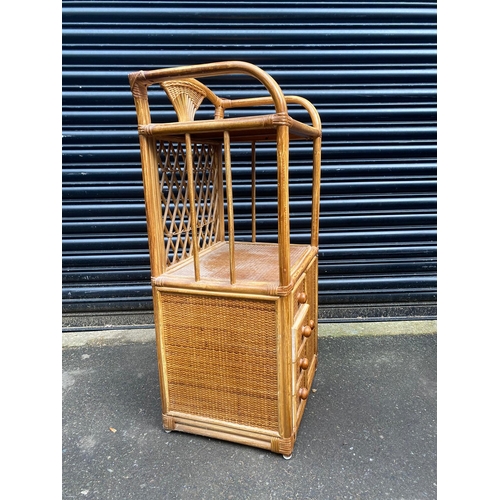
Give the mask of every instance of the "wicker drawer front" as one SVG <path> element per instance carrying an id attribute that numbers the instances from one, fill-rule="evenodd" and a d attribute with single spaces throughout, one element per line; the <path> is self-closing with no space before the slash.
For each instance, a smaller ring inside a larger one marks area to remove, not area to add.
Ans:
<path id="1" fill-rule="evenodd" d="M 305 297 L 307 297 L 306 290 L 306 279 L 302 278 L 299 282 L 294 291 L 293 314 L 294 318 L 296 318 L 300 307 L 303 302 Z"/>
<path id="2" fill-rule="evenodd" d="M 295 375 L 295 380 L 298 381 L 301 375 L 305 378 L 303 383 L 305 387 L 309 387 L 309 383 L 308 383 L 313 375 L 311 368 L 313 367 L 314 357 L 314 353 L 312 347 L 313 345 L 311 341 L 307 339 L 304 339 L 297 355 L 297 361 L 295 365 L 296 374 Z"/>
<path id="3" fill-rule="evenodd" d="M 162 293 L 160 301 L 162 323 L 161 328 L 165 352 L 167 386 L 166 390 L 167 412 L 176 412 L 204 417 L 226 422 L 276 431 L 278 426 L 277 320 L 276 301 L 229 298 L 205 295 Z"/>
<path id="4" fill-rule="evenodd" d="M 292 333 L 293 393 L 294 426 L 298 428 L 312 384 L 315 373 L 317 360 L 317 259 L 309 267 L 294 291 L 294 305 L 298 306 L 294 310 L 294 319 Z"/>
<path id="5" fill-rule="evenodd" d="M 315 328 L 314 321 L 311 317 L 312 310 L 308 303 L 303 303 L 300 307 L 296 315 L 292 333 L 294 337 L 294 352 L 293 359 L 294 371 L 293 375 L 294 393 L 294 413 L 296 423 L 299 419 L 298 411 L 301 411 L 301 403 L 305 402 L 308 396 L 314 375 L 315 365 Z"/>

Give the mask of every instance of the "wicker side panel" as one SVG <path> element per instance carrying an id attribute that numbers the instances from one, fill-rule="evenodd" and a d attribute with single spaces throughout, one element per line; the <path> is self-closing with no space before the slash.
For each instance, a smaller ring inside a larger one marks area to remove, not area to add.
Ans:
<path id="1" fill-rule="evenodd" d="M 162 333 L 165 350 L 168 391 L 167 412 L 178 412 L 210 418 L 230 423 L 278 431 L 277 321 L 275 301 L 229 298 L 213 296 L 161 293 Z"/>

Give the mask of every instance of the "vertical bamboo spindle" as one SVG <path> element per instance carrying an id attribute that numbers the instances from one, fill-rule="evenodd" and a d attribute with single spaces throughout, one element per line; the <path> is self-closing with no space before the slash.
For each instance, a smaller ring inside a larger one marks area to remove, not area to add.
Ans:
<path id="1" fill-rule="evenodd" d="M 194 187 L 193 169 L 192 150 L 190 134 L 185 134 L 186 154 L 185 168 L 187 169 L 188 177 L 188 195 L 190 207 L 191 232 L 192 236 L 191 245 L 194 264 L 195 281 L 200 281 L 200 271 L 198 249 L 197 220 Z"/>
<path id="2" fill-rule="evenodd" d="M 214 190 L 216 187 L 217 211 L 217 241 L 224 241 L 225 239 L 224 203 L 223 171 L 222 150 L 222 146 L 223 145 L 219 144 L 216 150 L 216 157 L 217 180 L 216 185 L 214 185 Z"/>
<path id="3" fill-rule="evenodd" d="M 321 137 L 314 138 L 313 147 L 313 182 L 312 203 L 311 226 L 311 245 L 318 248 L 319 242 L 319 208 L 320 202 L 319 198 L 320 194 L 320 182 L 321 160 Z"/>
<path id="4" fill-rule="evenodd" d="M 251 173 L 251 191 L 252 213 L 252 242 L 256 242 L 256 155 L 255 142 L 252 142 L 251 164 L 252 168 Z"/>
<path id="5" fill-rule="evenodd" d="M 228 220 L 229 248 L 230 279 L 231 284 L 235 284 L 235 268 L 234 245 L 234 221 L 233 204 L 232 181 L 231 165 L 230 144 L 230 137 L 228 131 L 224 131 L 224 155 L 226 175 L 227 210 Z"/>
<path id="6" fill-rule="evenodd" d="M 280 286 L 287 287 L 290 283 L 290 235 L 289 212 L 289 193 L 288 189 L 289 177 L 288 167 L 289 157 L 289 131 L 288 126 L 282 125 L 277 127 L 277 158 L 278 180 L 278 233 L 279 255 L 279 266 Z"/>

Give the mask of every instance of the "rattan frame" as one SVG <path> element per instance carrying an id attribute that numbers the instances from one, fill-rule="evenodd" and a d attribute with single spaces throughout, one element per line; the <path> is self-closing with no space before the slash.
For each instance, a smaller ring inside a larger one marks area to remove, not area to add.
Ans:
<path id="1" fill-rule="evenodd" d="M 164 429 L 189 432 L 267 449 L 287 457 L 291 455 L 317 365 L 317 290 L 321 148 L 321 122 L 318 112 L 308 100 L 297 96 L 285 96 L 273 77 L 255 65 L 240 60 L 135 72 L 128 75 L 137 115 L 147 221 Z M 310 140 L 312 169 L 310 244 L 290 244 L 288 169 L 290 140 Z M 255 145 L 261 141 L 272 142 L 276 145 L 278 235 L 276 244 L 258 242 L 256 227 L 256 188 Z M 235 241 L 231 163 L 231 145 L 234 141 L 252 143 L 252 233 L 251 242 Z M 267 96 L 233 100 L 220 97 L 198 79 L 229 74 L 243 74 L 257 79 L 267 90 Z M 178 121 L 171 123 L 152 123 L 147 88 L 159 84 L 176 110 Z M 273 105 L 275 113 L 226 118 L 225 110 Z M 196 111 L 205 98 L 214 105 L 214 119 L 195 120 Z M 310 125 L 290 117 L 289 104 L 299 105 L 309 113 Z"/>

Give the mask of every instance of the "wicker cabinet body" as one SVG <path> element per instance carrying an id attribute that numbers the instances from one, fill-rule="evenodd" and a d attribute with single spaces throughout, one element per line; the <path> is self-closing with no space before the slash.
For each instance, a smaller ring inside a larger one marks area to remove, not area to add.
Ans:
<path id="1" fill-rule="evenodd" d="M 163 428 L 199 434 L 263 448 L 287 456 L 291 455 L 317 364 L 317 316 L 318 240 L 321 127 L 317 110 L 304 98 L 284 96 L 276 82 L 259 68 L 244 61 L 216 63 L 131 73 L 129 77 L 137 113 L 147 219 L 163 419 Z M 309 144 L 311 171 L 311 210 L 310 243 L 290 244 L 288 165 L 291 140 Z M 276 146 L 277 242 L 261 242 L 256 231 L 256 143 Z M 241 239 L 235 236 L 231 160 L 231 146 L 242 143 L 252 145 L 248 169 L 252 179 L 251 235 Z M 267 96 L 232 100 L 218 97 L 200 79 L 227 74 L 242 74 L 257 79 L 269 91 Z M 152 123 L 147 89 L 154 85 L 162 86 L 175 109 L 179 121 L 172 123 Z M 274 106 L 274 113 L 228 118 L 223 115 L 228 108 L 256 108 Z M 209 120 L 195 120 L 195 112 L 205 98 L 214 106 L 214 118 Z M 288 106 L 298 106 L 307 112 L 311 125 L 290 118 Z"/>

